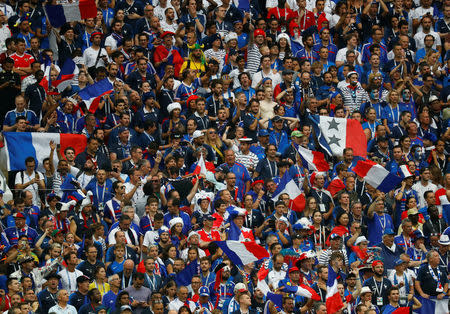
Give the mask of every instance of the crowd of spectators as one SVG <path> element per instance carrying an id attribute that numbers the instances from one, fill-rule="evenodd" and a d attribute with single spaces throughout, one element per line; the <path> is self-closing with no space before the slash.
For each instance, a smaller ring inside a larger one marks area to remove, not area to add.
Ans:
<path id="1" fill-rule="evenodd" d="M 399 307 L 421 308 L 421 299 L 448 299 L 450 228 L 450 80 L 450 0 L 153 0 L 97 0 L 97 17 L 52 27 L 44 9 L 46 2 L 35 0 L 0 0 L 0 118 L 4 132 L 78 133 L 86 137 L 86 151 L 76 151 L 77 143 L 62 150 L 55 141 L 48 141 L 49 157 L 41 160 L 28 156 L 21 171 L 5 172 L 14 199 L 6 201 L 0 189 L 1 250 L 0 273 L 0 310 L 4 313 L 118 313 L 187 314 L 326 313 L 327 282 L 330 266 L 338 275 L 338 289 L 344 303 L 340 313 L 357 314 L 391 313 Z M 325 156 L 331 168 L 326 172 L 307 171 L 297 147 L 323 152 L 310 123 L 313 114 L 360 121 L 367 140 L 367 157 L 403 179 L 401 184 L 387 194 L 379 191 L 352 172 L 360 157 L 347 147 L 341 156 Z M 268 250 L 271 258 L 241 267 L 232 263 L 215 242 L 227 240 L 254 241 Z M 306 198 L 303 211 L 293 211 L 289 193 L 273 196 L 284 175 L 289 174 Z M 112 84 L 114 91 L 101 97 L 97 105 L 83 102 L 78 92 L 105 79 Z M 256 283 L 259 269 L 269 269 L 265 280 L 273 292 L 283 294 L 282 308 L 267 299 Z M 63 91 L 47 83 L 57 81 L 62 68 L 73 60 L 77 74 Z M 286 286 L 308 285 L 320 295 L 320 302 L 287 292 Z M 187 284 L 180 279 L 187 265 L 197 265 Z M 404 176 L 400 166 L 407 165 L 411 176 Z M 46 73 L 46 59 L 51 61 L 50 72 Z M 238 226 L 238 239 L 231 227 Z"/>

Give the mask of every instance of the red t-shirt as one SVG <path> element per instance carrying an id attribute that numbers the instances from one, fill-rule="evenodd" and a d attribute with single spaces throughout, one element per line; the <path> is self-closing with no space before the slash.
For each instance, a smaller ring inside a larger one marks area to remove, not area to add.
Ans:
<path id="1" fill-rule="evenodd" d="M 16 53 L 15 53 L 10 56 L 14 61 L 14 67 L 19 68 L 26 68 L 31 66 L 31 65 L 35 60 L 33 56 L 29 54 L 25 53 L 21 56 L 20 56 Z M 27 75 L 23 76 L 21 76 L 21 79 L 25 78 Z"/>

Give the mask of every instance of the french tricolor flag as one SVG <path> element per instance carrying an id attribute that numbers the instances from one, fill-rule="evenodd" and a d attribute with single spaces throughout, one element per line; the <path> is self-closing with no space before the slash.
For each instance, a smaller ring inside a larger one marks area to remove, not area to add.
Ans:
<path id="1" fill-rule="evenodd" d="M 113 92 L 113 85 L 109 82 L 108 78 L 106 78 L 97 82 L 92 85 L 88 86 L 80 91 L 78 94 L 85 103 L 87 108 L 91 113 L 95 113 L 97 109 L 100 102 L 101 97 L 102 97 Z"/>
<path id="2" fill-rule="evenodd" d="M 311 171 L 317 171 L 321 172 L 328 171 L 329 169 L 329 165 L 325 158 L 324 154 L 321 152 L 309 150 L 299 145 L 298 148 L 298 152 L 302 162 L 304 168 L 306 168 Z"/>
<path id="3" fill-rule="evenodd" d="M 75 63 L 72 59 L 68 58 L 61 69 L 61 71 L 58 76 L 57 79 L 51 82 L 52 86 L 56 87 L 60 93 L 61 92 L 64 91 L 72 82 L 74 78 L 78 75 L 79 71 L 79 70 Z"/>
<path id="4" fill-rule="evenodd" d="M 301 212 L 305 208 L 306 202 L 305 195 L 301 191 L 287 170 L 283 176 L 277 188 L 273 194 L 272 199 L 274 201 L 278 200 L 279 195 L 283 193 L 287 193 L 290 198 L 290 208 L 297 212 Z"/>
<path id="5" fill-rule="evenodd" d="M 436 204 L 438 207 L 442 216 L 448 225 L 449 223 L 450 225 L 450 202 L 447 196 L 447 190 L 444 188 L 440 188 L 442 189 L 437 190 L 435 194 L 436 200 Z"/>
<path id="6" fill-rule="evenodd" d="M 42 133 L 38 132 L 4 132 L 5 146 L 7 170 L 12 171 L 25 169 L 25 159 L 28 157 L 33 157 L 37 162 L 49 157 L 51 149 L 49 145 L 50 141 L 54 141 L 56 145 L 60 144 L 59 150 L 62 156 L 64 156 L 64 150 L 70 146 L 74 148 L 76 155 L 84 151 L 86 146 L 86 136 L 75 134 Z M 55 165 L 59 160 L 55 151 L 54 158 Z M 43 171 L 43 165 L 38 163 L 38 170 Z"/>
<path id="7" fill-rule="evenodd" d="M 201 154 L 200 158 L 197 163 L 196 168 L 194 170 L 193 174 L 196 175 L 202 174 L 206 176 L 207 171 L 205 163 L 203 156 L 203 154 Z"/>
<path id="8" fill-rule="evenodd" d="M 333 268 L 329 265 L 328 268 L 327 292 L 326 297 L 326 303 L 327 313 L 329 314 L 333 314 L 338 312 L 342 309 L 344 305 L 341 297 L 338 290 L 337 286 L 338 284 L 337 279 L 337 275 Z"/>
<path id="9" fill-rule="evenodd" d="M 68 22 L 79 21 L 90 18 L 95 18 L 97 14 L 97 9 L 96 5 L 95 0 L 81 0 L 74 2 L 68 2 L 63 4 L 51 5 L 46 5 L 45 8 L 46 14 L 50 23 L 52 27 L 58 28 Z"/>
<path id="10" fill-rule="evenodd" d="M 223 251 L 228 257 L 233 264 L 240 266 L 249 264 L 270 256 L 267 250 L 253 241 L 249 241 L 245 242 L 228 240 L 229 241 L 214 241 Z"/>
<path id="11" fill-rule="evenodd" d="M 391 173 L 380 165 L 370 160 L 359 160 L 353 170 L 356 174 L 364 179 L 368 183 L 373 187 L 385 193 L 387 193 L 395 188 L 403 179 Z"/>
<path id="12" fill-rule="evenodd" d="M 355 156 L 366 157 L 367 153 L 367 139 L 360 122 L 354 119 L 349 119 L 314 115 L 310 115 L 309 118 L 312 123 L 313 129 L 320 145 L 330 156 L 342 156 L 344 148 L 352 148 Z"/>

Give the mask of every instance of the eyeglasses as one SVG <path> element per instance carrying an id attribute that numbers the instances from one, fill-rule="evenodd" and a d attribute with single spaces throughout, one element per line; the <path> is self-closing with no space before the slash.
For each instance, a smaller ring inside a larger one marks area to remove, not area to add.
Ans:
<path id="1" fill-rule="evenodd" d="M 210 131 L 207 133 L 212 134 L 217 134 L 217 132 L 215 131 Z"/>

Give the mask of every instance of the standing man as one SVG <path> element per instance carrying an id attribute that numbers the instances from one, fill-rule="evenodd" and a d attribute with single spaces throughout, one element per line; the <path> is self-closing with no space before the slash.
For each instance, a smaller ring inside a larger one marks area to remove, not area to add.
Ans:
<path id="1" fill-rule="evenodd" d="M 376 305 L 380 310 L 383 305 L 388 304 L 388 292 L 392 285 L 390 281 L 384 277 L 384 265 L 382 261 L 377 260 L 372 263 L 372 269 L 374 273 L 373 277 L 366 280 L 362 285 L 369 287 L 372 292 L 372 304 Z"/>
<path id="2" fill-rule="evenodd" d="M 83 56 L 84 63 L 88 69 L 91 68 L 106 67 L 108 61 L 108 54 L 105 48 L 101 48 L 101 43 L 103 36 L 103 34 L 99 32 L 95 32 L 91 34 L 90 40 L 93 44 L 84 51 Z"/>
<path id="3" fill-rule="evenodd" d="M 438 252 L 434 250 L 430 250 L 427 254 L 427 259 L 428 263 L 422 265 L 418 272 L 417 279 L 415 282 L 415 288 L 419 295 L 424 298 L 428 299 L 432 296 L 438 298 L 436 299 L 441 300 L 446 296 L 448 292 L 448 279 L 446 270 L 439 266 L 440 261 L 440 257 Z"/>
<path id="4" fill-rule="evenodd" d="M 131 301 L 132 299 L 131 305 L 133 308 L 133 313 L 139 314 L 143 313 L 144 309 L 150 307 L 151 295 L 151 291 L 148 287 L 143 286 L 145 281 L 145 274 L 138 272 L 133 275 L 133 284 L 125 289 L 129 294 Z"/>

